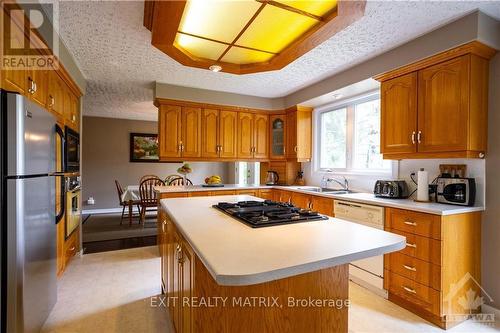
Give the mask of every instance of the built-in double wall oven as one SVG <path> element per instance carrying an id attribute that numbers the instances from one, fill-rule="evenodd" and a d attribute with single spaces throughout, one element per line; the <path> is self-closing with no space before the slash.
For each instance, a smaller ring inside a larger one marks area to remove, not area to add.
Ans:
<path id="1" fill-rule="evenodd" d="M 70 128 L 66 126 L 65 129 L 65 140 L 64 147 L 65 155 L 64 153 L 65 165 L 65 172 L 79 172 L 80 164 L 80 137 L 78 133 Z"/>

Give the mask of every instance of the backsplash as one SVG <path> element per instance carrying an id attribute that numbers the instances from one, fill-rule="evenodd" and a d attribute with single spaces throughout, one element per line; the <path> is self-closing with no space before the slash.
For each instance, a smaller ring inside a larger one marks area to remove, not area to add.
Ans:
<path id="1" fill-rule="evenodd" d="M 429 172 L 429 182 L 439 175 L 439 164 L 463 164 L 467 165 L 467 177 L 475 178 L 476 182 L 476 197 L 475 206 L 483 206 L 485 202 L 485 159 L 415 159 L 413 160 L 402 160 L 395 164 L 398 170 L 393 171 L 394 177 L 390 177 L 366 175 L 357 175 L 347 174 L 345 175 L 349 182 L 350 189 L 365 192 L 372 192 L 376 179 L 384 179 L 391 178 L 404 179 L 408 184 L 412 192 L 416 187 L 410 179 L 410 174 L 418 171 L 421 167 Z M 302 163 L 306 185 L 321 186 L 321 180 L 325 173 L 319 172 L 314 172 L 313 167 L 313 163 Z"/>

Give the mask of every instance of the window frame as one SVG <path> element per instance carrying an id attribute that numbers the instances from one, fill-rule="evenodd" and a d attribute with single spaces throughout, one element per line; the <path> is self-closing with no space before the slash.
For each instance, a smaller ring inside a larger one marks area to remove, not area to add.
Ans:
<path id="1" fill-rule="evenodd" d="M 366 176 L 370 177 L 377 176 L 390 177 L 394 178 L 397 177 L 398 161 L 392 161 L 391 166 L 389 170 L 377 169 L 357 169 L 353 168 L 353 156 L 355 148 L 354 145 L 355 135 L 354 131 L 355 119 L 355 105 L 374 100 L 380 99 L 380 92 L 377 88 L 376 90 L 341 100 L 316 108 L 314 113 L 313 130 L 313 143 L 314 147 L 313 151 L 314 171 L 324 173 L 332 172 L 336 174 Z M 347 126 L 346 131 L 346 168 L 321 168 L 321 120 L 323 114 L 343 108 L 346 108 L 346 122 Z"/>

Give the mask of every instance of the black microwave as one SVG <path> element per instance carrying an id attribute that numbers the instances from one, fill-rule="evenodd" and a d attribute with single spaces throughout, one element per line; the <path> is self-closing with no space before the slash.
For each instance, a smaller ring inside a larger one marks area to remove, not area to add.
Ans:
<path id="1" fill-rule="evenodd" d="M 65 172 L 79 172 L 80 164 L 80 137 L 78 133 L 70 128 L 66 126 L 65 129 L 64 157 L 65 161 Z"/>

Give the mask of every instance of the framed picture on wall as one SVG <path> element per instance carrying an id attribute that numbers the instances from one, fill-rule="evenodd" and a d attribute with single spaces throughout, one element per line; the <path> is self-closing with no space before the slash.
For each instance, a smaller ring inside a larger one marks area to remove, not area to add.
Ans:
<path id="1" fill-rule="evenodd" d="M 159 162 L 159 153 L 158 138 L 157 134 L 137 133 L 130 133 L 130 162 Z"/>

